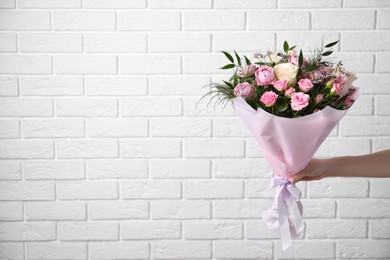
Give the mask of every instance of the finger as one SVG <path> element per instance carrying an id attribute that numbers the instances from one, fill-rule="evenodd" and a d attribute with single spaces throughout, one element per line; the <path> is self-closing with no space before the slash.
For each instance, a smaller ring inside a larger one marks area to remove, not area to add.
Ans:
<path id="1" fill-rule="evenodd" d="M 299 173 L 295 175 L 294 175 L 289 179 L 292 184 L 294 184 L 299 181 L 303 178 L 304 178 L 304 173 Z"/>

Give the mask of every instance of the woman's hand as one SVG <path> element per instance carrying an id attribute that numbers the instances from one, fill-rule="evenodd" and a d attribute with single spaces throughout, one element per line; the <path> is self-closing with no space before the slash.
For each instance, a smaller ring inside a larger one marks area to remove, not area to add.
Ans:
<path id="1" fill-rule="evenodd" d="M 294 184 L 300 181 L 306 181 L 319 180 L 325 177 L 325 172 L 324 167 L 325 163 L 325 159 L 311 159 L 311 160 L 308 164 L 303 170 L 296 174 L 290 177 L 289 179 L 292 184 Z M 276 173 L 277 176 L 281 176 L 280 173 Z"/>

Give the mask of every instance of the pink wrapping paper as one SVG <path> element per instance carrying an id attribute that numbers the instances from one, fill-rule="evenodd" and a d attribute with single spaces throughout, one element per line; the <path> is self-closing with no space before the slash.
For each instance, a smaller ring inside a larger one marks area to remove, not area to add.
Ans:
<path id="1" fill-rule="evenodd" d="M 302 205 L 300 201 L 301 193 L 297 187 L 289 182 L 288 178 L 304 169 L 314 155 L 316 151 L 332 130 L 342 118 L 346 114 L 347 110 L 338 110 L 328 107 L 309 115 L 297 118 L 286 118 L 273 115 L 259 108 L 255 110 L 241 97 L 232 99 L 234 110 L 251 132 L 256 140 L 263 155 L 274 170 L 280 173 L 284 177 L 274 177 L 272 180 L 272 186 L 276 188 L 276 192 L 274 200 L 270 209 L 266 210 L 263 214 L 263 220 L 269 229 L 273 230 L 279 233 L 281 237 L 283 250 L 286 250 L 292 243 L 292 237 L 297 237 L 304 227 L 302 218 L 303 210 Z"/>

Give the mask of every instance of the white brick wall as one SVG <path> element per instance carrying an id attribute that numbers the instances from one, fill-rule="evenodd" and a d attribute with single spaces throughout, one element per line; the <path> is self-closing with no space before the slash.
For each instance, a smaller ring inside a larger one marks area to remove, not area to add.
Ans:
<path id="1" fill-rule="evenodd" d="M 261 220 L 261 213 L 270 206 L 275 191 L 268 186 L 273 172 L 259 151 L 254 140 L 229 105 L 225 110 L 206 107 L 207 99 L 195 106 L 203 91 L 201 87 L 213 80 L 227 79 L 229 72 L 217 70 L 227 62 L 219 51 L 224 50 L 248 54 L 268 50 L 281 50 L 284 39 L 308 51 L 321 42 L 323 36 L 327 42 L 340 40 L 334 54 L 351 70 L 357 73 L 362 96 L 317 152 L 317 156 L 359 155 L 390 148 L 390 0 L 153 0 L 1 0 L 0 5 L 0 259 L 18 260 L 181 259 L 390 259 L 390 181 L 386 179 L 354 178 L 349 179 L 337 178 L 298 184 L 303 194 L 305 230 L 286 252 L 282 251 L 279 236 L 269 231 Z"/>

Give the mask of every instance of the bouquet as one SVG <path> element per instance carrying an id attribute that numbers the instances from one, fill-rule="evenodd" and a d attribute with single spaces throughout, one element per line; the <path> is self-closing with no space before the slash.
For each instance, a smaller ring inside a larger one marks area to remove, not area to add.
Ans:
<path id="1" fill-rule="evenodd" d="M 202 97 L 211 96 L 210 101 L 217 99 L 215 103 L 231 101 L 235 111 L 249 129 L 256 140 L 262 153 L 272 168 L 281 175 L 272 178 L 272 187 L 276 187 L 276 192 L 274 200 L 270 208 L 263 213 L 262 218 L 268 228 L 278 232 L 281 237 L 283 250 L 287 249 L 292 243 L 292 237 L 296 237 L 304 228 L 302 217 L 303 209 L 300 199 L 302 193 L 295 185 L 289 182 L 289 177 L 303 170 L 322 143 L 358 97 L 358 89 L 351 84 L 356 78 L 354 74 L 345 70 L 341 61 L 334 62 L 329 57 L 332 53 L 332 47 L 338 43 L 337 41 L 324 45 L 316 49 L 309 56 L 304 56 L 302 50 L 298 52 L 285 41 L 283 45 L 284 52 L 268 52 L 254 54 L 254 63 L 246 56 L 241 57 L 236 51 L 232 54 L 222 51 L 230 63 L 220 69 L 233 69 L 233 74 L 227 82 L 209 84 L 210 90 Z"/>

